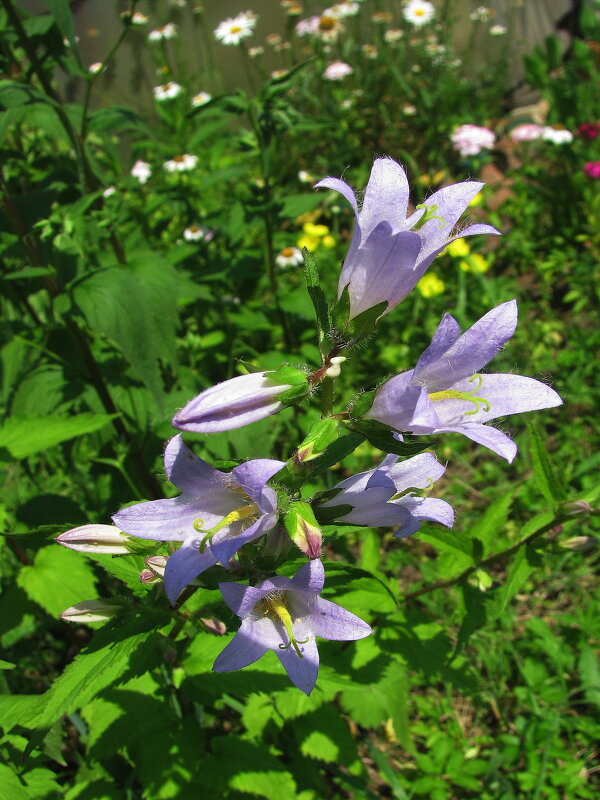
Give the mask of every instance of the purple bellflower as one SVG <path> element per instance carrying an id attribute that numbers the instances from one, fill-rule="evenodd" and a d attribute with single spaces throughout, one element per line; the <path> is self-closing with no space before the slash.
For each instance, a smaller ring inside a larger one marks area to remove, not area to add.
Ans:
<path id="1" fill-rule="evenodd" d="M 353 191 L 347 182 L 329 176 L 317 183 L 315 187 L 332 189 L 343 195 L 353 207 L 356 220 L 353 236 L 341 273 L 338 286 L 338 298 L 348 286 L 351 319 L 384 301 L 389 304 L 383 313 L 388 313 L 407 296 L 421 278 L 435 257 L 454 239 L 475 234 L 498 234 L 497 229 L 485 224 L 470 225 L 453 236 L 452 232 L 460 217 L 483 184 L 475 181 L 463 182 L 437 190 L 407 218 L 409 187 L 407 177 L 402 167 L 390 158 L 375 159 L 360 211 Z"/>
<path id="2" fill-rule="evenodd" d="M 275 371 L 251 373 L 235 377 L 215 385 L 200 393 L 174 416 L 172 423 L 176 429 L 198 433 L 214 433 L 245 426 L 279 412 L 284 407 L 286 399 L 299 400 L 309 391 L 306 376 L 302 371 L 285 367 Z"/>
<path id="3" fill-rule="evenodd" d="M 276 491 L 266 485 L 267 481 L 284 466 L 283 462 L 267 459 L 255 459 L 237 466 L 229 473 L 220 472 L 193 454 L 177 435 L 170 440 L 165 448 L 164 461 L 167 478 L 183 493 L 174 498 L 143 502 L 123 509 L 112 517 L 119 529 L 130 535 L 145 539 L 183 543 L 169 558 L 165 570 L 164 579 L 165 591 L 173 605 L 183 588 L 205 570 L 220 562 L 224 567 L 243 545 L 260 537 L 272 529 L 278 521 Z"/>
<path id="4" fill-rule="evenodd" d="M 323 502 L 320 507 L 334 510 L 340 506 L 341 515 L 332 518 L 340 522 L 373 527 L 395 527 L 394 537 L 405 538 L 419 530 L 422 521 L 434 521 L 449 527 L 453 526 L 454 514 L 452 507 L 444 500 L 428 497 L 424 494 L 446 470 L 431 453 L 423 453 L 398 463 L 398 456 L 388 454 L 378 467 L 355 475 L 337 484 L 333 491 L 338 490 L 334 497 Z"/>
<path id="5" fill-rule="evenodd" d="M 324 569 L 320 560 L 313 560 L 301 567 L 293 578 L 278 576 L 268 579 L 253 587 L 234 583 L 219 583 L 225 603 L 243 620 L 239 630 L 214 663 L 213 670 L 223 672 L 241 669 L 257 661 L 270 649 L 275 652 L 293 683 L 309 696 L 314 686 L 318 675 L 319 657 L 315 636 L 331 640 L 350 641 L 364 638 L 372 633 L 370 626 L 353 614 L 334 603 L 318 597 L 324 585 Z"/>
<path id="6" fill-rule="evenodd" d="M 512 374 L 483 374 L 479 372 L 513 335 L 517 324 L 517 303 L 513 300 L 495 307 L 461 335 L 458 323 L 451 315 L 445 313 L 429 346 L 420 357 L 414 369 L 395 376 L 380 386 L 369 411 L 364 415 L 398 430 L 424 435 L 451 432 L 460 433 L 499 454 L 511 463 L 516 455 L 517 447 L 509 437 L 494 427 L 485 425 L 488 421 L 510 414 L 553 407 L 562 404 L 560 396 L 547 385 L 530 378 Z"/>

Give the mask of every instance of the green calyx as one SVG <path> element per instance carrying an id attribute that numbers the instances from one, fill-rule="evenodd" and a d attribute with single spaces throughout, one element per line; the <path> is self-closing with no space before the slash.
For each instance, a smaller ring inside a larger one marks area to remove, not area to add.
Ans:
<path id="1" fill-rule="evenodd" d="M 266 379 L 269 383 L 289 387 L 276 397 L 277 400 L 286 406 L 290 405 L 294 405 L 301 401 L 308 395 L 310 388 L 307 375 L 304 371 L 291 367 L 283 366 L 278 369 L 267 374 Z"/>

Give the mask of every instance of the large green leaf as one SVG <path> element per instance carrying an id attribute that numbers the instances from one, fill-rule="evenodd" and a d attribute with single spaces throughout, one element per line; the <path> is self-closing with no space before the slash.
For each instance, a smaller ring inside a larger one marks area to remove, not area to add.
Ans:
<path id="1" fill-rule="evenodd" d="M 21 417 L 14 416 L 7 419 L 0 429 L 0 459 L 2 459 L 2 451 L 3 447 L 14 459 L 21 459 L 43 451 L 57 444 L 85 434 L 97 431 L 113 419 L 113 415 L 84 413 L 75 416 Z"/>
<path id="2" fill-rule="evenodd" d="M 53 544 L 39 550 L 36 555 L 33 566 L 24 566 L 18 576 L 17 581 L 31 599 L 40 605 L 51 615 L 57 617 L 67 608 L 81 601 L 97 597 L 94 573 L 89 564 L 79 554 L 65 548 Z"/>
<path id="3" fill-rule="evenodd" d="M 147 385 L 158 402 L 162 402 L 163 390 L 159 360 L 172 364 L 175 359 L 175 332 L 177 320 L 177 275 L 171 266 L 158 260 L 150 254 L 147 259 L 138 258 L 127 266 L 107 268 L 95 272 L 77 284 L 73 289 L 73 298 L 93 331 L 110 339 L 116 344 L 141 380 Z"/>

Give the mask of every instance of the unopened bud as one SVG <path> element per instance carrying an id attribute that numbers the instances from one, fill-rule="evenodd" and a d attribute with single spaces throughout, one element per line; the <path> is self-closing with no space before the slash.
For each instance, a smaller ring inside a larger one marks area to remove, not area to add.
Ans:
<path id="1" fill-rule="evenodd" d="M 56 537 L 55 542 L 77 551 L 98 554 L 118 555 L 131 553 L 127 543 L 129 537 L 113 525 L 89 524 L 74 528 Z"/>
<path id="2" fill-rule="evenodd" d="M 227 631 L 226 625 L 221 621 L 215 618 L 200 618 L 199 621 L 205 629 L 206 631 L 215 635 L 224 635 Z"/>
<path id="3" fill-rule="evenodd" d="M 165 570 L 168 557 L 159 555 L 160 556 L 152 556 L 145 559 L 145 564 L 149 571 L 151 571 L 155 577 L 160 578 L 164 577 Z"/>
<path id="4" fill-rule="evenodd" d="M 284 518 L 284 525 L 291 539 L 301 551 L 311 559 L 321 558 L 322 533 L 310 505 L 302 500 L 291 504 Z"/>
<path id="5" fill-rule="evenodd" d="M 343 356 L 335 356 L 330 359 L 331 366 L 326 370 L 325 375 L 331 378 L 335 378 L 339 376 L 341 371 L 341 364 L 347 360 L 347 358 Z"/>
<path id="6" fill-rule="evenodd" d="M 306 374 L 302 371 L 289 367 L 282 367 L 276 371 L 258 372 L 239 376 L 213 386 L 201 393 L 176 414 L 173 420 L 174 427 L 181 430 L 199 433 L 208 433 L 219 432 L 244 426 L 265 418 L 276 413 L 286 406 L 299 402 L 308 394 L 309 386 Z"/>
<path id="7" fill-rule="evenodd" d="M 561 511 L 565 514 L 571 516 L 576 516 L 589 513 L 593 510 L 589 502 L 585 500 L 578 500 L 574 501 L 570 501 L 566 502 L 561 505 Z"/>
<path id="8" fill-rule="evenodd" d="M 571 550 L 585 552 L 590 550 L 596 547 L 598 541 L 595 537 L 582 535 L 583 536 L 575 536 L 563 541 L 559 543 L 561 547 Z"/>
<path id="9" fill-rule="evenodd" d="M 305 440 L 299 446 L 295 458 L 297 462 L 306 462 L 316 458 L 324 452 L 328 446 L 336 440 L 338 435 L 338 424 L 336 420 L 328 417 L 320 420 L 313 426 Z"/>
<path id="10" fill-rule="evenodd" d="M 104 622 L 115 616 L 124 612 L 126 607 L 123 603 L 117 600 L 110 600 L 94 599 L 79 603 L 69 608 L 62 612 L 61 617 L 65 621 L 79 623 Z"/>
<path id="11" fill-rule="evenodd" d="M 139 582 L 148 585 L 154 584 L 160 582 L 161 578 L 149 569 L 145 569 L 140 572 L 139 577 Z"/>

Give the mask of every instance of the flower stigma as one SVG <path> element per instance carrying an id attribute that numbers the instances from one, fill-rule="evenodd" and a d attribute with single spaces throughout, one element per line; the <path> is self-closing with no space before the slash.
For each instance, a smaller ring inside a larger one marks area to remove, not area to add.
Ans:
<path id="1" fill-rule="evenodd" d="M 293 647 L 299 658 L 303 658 L 299 645 L 308 642 L 310 637 L 308 637 L 304 640 L 297 640 L 293 631 L 291 616 L 287 607 L 287 599 L 285 595 L 277 595 L 273 594 L 264 598 L 256 607 L 263 615 L 267 615 L 274 621 L 278 620 L 283 624 L 289 640 L 288 645 L 278 644 L 279 649 L 286 650 Z"/>
<path id="2" fill-rule="evenodd" d="M 483 383 L 483 378 L 481 374 L 476 374 L 467 380 L 471 381 L 478 380 L 477 386 L 469 392 L 463 392 L 455 390 L 447 390 L 431 393 L 428 396 L 432 402 L 448 399 L 458 399 L 473 403 L 476 408 L 464 412 L 465 415 L 472 415 L 478 413 L 481 405 L 484 411 L 489 412 L 491 408 L 491 404 L 484 398 L 475 396 L 475 393 L 479 391 Z"/>
<path id="3" fill-rule="evenodd" d="M 439 228 L 444 228 L 446 225 L 446 221 L 440 216 L 435 214 L 438 208 L 436 204 L 429 206 L 424 203 L 415 205 L 415 210 L 424 209 L 424 214 L 419 219 L 413 228 L 415 231 L 418 226 L 423 225 L 430 220 L 435 219 L 440 220 Z"/>
<path id="4" fill-rule="evenodd" d="M 213 528 L 207 529 L 204 528 L 204 519 L 198 518 L 192 523 L 194 528 L 197 532 L 205 534 L 199 544 L 199 552 L 204 554 L 207 544 L 211 544 L 214 534 L 233 523 L 242 520 L 244 520 L 255 515 L 256 507 L 252 504 L 245 504 L 234 510 L 228 514 L 218 523 Z"/>

